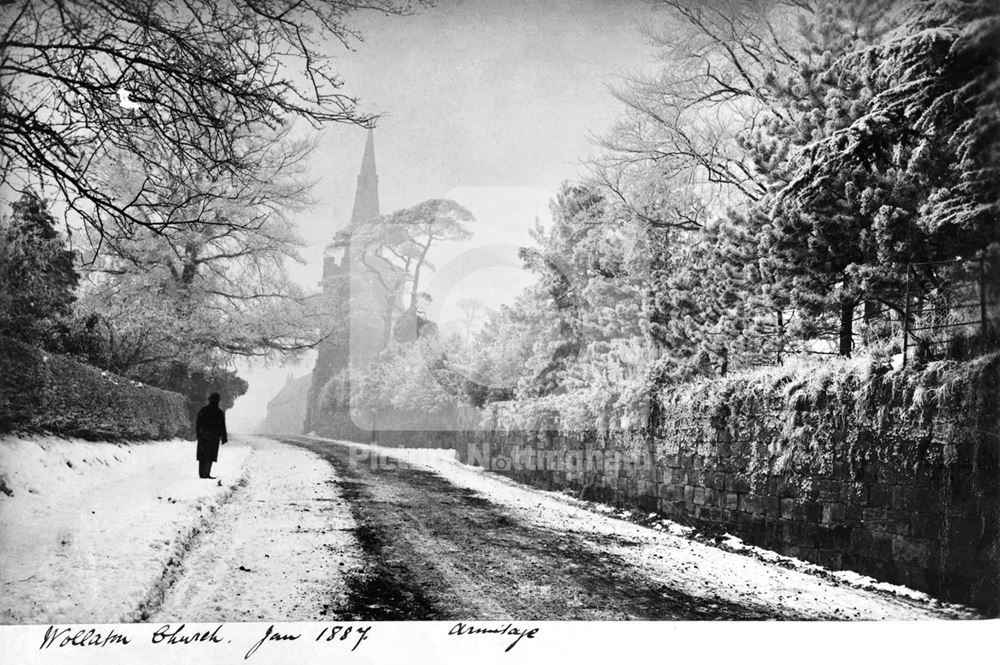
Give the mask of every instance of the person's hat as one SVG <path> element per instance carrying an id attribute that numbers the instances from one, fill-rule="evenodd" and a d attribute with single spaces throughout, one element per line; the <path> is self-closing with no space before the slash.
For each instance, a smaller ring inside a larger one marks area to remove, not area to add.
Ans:
<path id="1" fill-rule="evenodd" d="M 221 398 L 219 394 L 220 393 L 213 393 L 209 395 L 209 402 L 219 402 Z"/>

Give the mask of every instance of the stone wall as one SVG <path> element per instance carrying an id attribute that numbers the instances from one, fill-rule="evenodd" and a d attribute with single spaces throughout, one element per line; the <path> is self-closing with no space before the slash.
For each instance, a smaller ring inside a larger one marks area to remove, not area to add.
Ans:
<path id="1" fill-rule="evenodd" d="M 862 362 L 831 363 L 762 372 L 665 390 L 655 399 L 653 429 L 627 432 L 481 431 L 469 435 L 475 445 L 460 453 L 464 460 L 549 489 L 572 489 L 594 499 L 661 512 L 681 522 L 728 530 L 751 543 L 836 569 L 851 569 L 887 582 L 907 585 L 947 600 L 971 604 L 996 615 L 1000 609 L 1000 463 L 1000 355 L 965 364 L 941 363 L 898 371 Z"/>

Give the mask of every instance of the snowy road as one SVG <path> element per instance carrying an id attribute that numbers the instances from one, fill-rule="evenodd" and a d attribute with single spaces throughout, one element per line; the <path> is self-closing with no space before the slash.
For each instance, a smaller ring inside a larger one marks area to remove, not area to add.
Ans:
<path id="1" fill-rule="evenodd" d="M 220 454 L 220 482 L 196 478 L 191 443 L 181 441 L 127 445 L 41 439 L 5 441 L 0 447 L 4 493 L 0 497 L 1 623 L 96 622 L 397 620 L 514 619 L 524 620 L 709 619 L 905 619 L 967 617 L 972 614 L 916 594 L 906 598 L 789 567 L 772 555 L 745 556 L 687 537 L 669 524 L 660 531 L 619 518 L 563 494 L 541 491 L 457 462 L 451 450 L 387 449 L 307 437 L 239 437 Z"/>
<path id="2" fill-rule="evenodd" d="M 271 619 L 290 621 L 321 620 L 346 601 L 345 580 L 353 576 L 361 558 L 353 533 L 356 527 L 341 497 L 332 468 L 319 462 L 313 455 L 257 437 L 251 443 L 254 453 L 248 462 L 247 479 L 233 497 L 214 514 L 212 530 L 201 535 L 184 558 L 155 612 L 142 619 L 154 622 L 189 621 L 253 621 Z"/>
<path id="3" fill-rule="evenodd" d="M 364 564 L 347 579 L 347 603 L 336 612 L 342 617 L 367 620 L 501 618 L 544 620 L 687 619 L 895 619 L 955 616 L 932 601 L 899 598 L 838 583 L 587 510 L 567 497 L 530 488 L 461 464 L 443 454 L 425 454 L 419 450 L 379 450 L 395 460 L 390 464 L 371 464 L 370 447 L 305 437 L 281 437 L 281 441 L 310 450 L 334 467 L 339 492 L 348 502 Z"/>

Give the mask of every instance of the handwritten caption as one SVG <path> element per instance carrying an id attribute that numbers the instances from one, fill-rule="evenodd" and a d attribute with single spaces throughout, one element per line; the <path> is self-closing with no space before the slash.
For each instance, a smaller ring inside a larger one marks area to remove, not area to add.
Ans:
<path id="1" fill-rule="evenodd" d="M 219 624 L 211 628 L 193 628 L 184 623 L 153 626 L 128 626 L 127 632 L 123 627 L 75 628 L 48 626 L 38 649 L 77 647 L 96 648 L 125 647 L 138 641 L 136 635 L 149 630 L 144 636 L 151 644 L 167 647 L 196 644 L 213 645 L 232 644 L 232 640 L 225 636 L 226 624 Z M 254 655 L 282 644 L 305 642 L 337 645 L 355 652 L 370 637 L 373 625 L 327 624 L 307 633 L 280 629 L 271 623 L 262 634 L 247 641 L 243 660 L 250 660 Z M 451 637 L 507 638 L 499 643 L 506 644 L 505 653 L 509 652 L 523 640 L 533 640 L 539 632 L 539 627 L 523 627 L 510 623 L 499 625 L 479 625 L 467 622 L 460 622 L 451 626 L 446 635 Z"/>
<path id="2" fill-rule="evenodd" d="M 350 651 L 355 651 L 369 636 L 372 627 L 365 625 L 328 625 L 321 627 L 314 636 L 305 636 L 301 633 L 279 631 L 273 624 L 268 626 L 260 638 L 252 642 L 244 655 L 244 659 L 249 659 L 267 644 L 292 642 L 311 639 L 315 643 L 346 643 L 351 646 Z M 102 632 L 95 628 L 83 629 L 60 628 L 48 626 L 38 649 L 73 647 L 104 647 L 127 646 L 135 640 L 123 631 L 110 628 Z M 198 643 L 209 644 L 231 644 L 231 640 L 223 636 L 224 624 L 219 624 L 213 629 L 192 630 L 185 624 L 176 625 L 164 624 L 154 629 L 150 637 L 151 644 L 169 646 L 185 645 Z M 129 630 L 134 635 L 139 628 Z"/>
<path id="3" fill-rule="evenodd" d="M 523 638 L 534 639 L 540 629 L 536 627 L 528 629 L 516 627 L 512 622 L 500 627 L 485 627 L 463 622 L 459 622 L 452 627 L 448 634 L 452 636 L 504 636 L 515 638 L 503 652 L 510 652 Z"/>

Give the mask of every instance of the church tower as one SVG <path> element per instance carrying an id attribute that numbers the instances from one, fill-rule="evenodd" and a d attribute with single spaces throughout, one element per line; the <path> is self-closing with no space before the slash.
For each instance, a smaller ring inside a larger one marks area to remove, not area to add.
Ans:
<path id="1" fill-rule="evenodd" d="M 323 262 L 323 291 L 332 309 L 328 314 L 336 322 L 342 323 L 318 347 L 317 361 L 313 371 L 306 413 L 305 432 L 311 431 L 321 427 L 319 411 L 323 407 L 318 403 L 331 388 L 326 384 L 337 385 L 339 407 L 344 412 L 336 417 L 341 427 L 348 427 L 346 403 L 348 388 L 346 374 L 350 366 L 351 356 L 349 323 L 351 316 L 349 304 L 352 267 L 350 248 L 340 244 L 331 243 L 325 250 Z M 353 229 L 379 216 L 380 210 L 374 147 L 373 131 L 369 127 L 357 182 L 354 204 L 350 221 L 345 230 Z"/>
<path id="2" fill-rule="evenodd" d="M 352 214 L 347 229 L 351 229 L 380 215 L 380 208 L 378 190 L 378 176 L 376 170 L 373 134 L 373 130 L 368 128 L 367 136 L 361 166 L 357 179 L 357 184 Z M 329 280 L 335 275 L 347 270 L 349 261 L 346 255 L 346 248 L 331 244 L 326 248 L 323 265 L 323 277 L 324 291 L 328 288 Z"/>
<path id="3" fill-rule="evenodd" d="M 357 177 L 357 186 L 352 216 L 350 222 L 352 226 L 365 222 L 379 216 L 380 212 L 378 190 L 378 177 L 376 171 L 373 137 L 373 130 L 369 128 L 368 132 L 360 171 Z"/>

